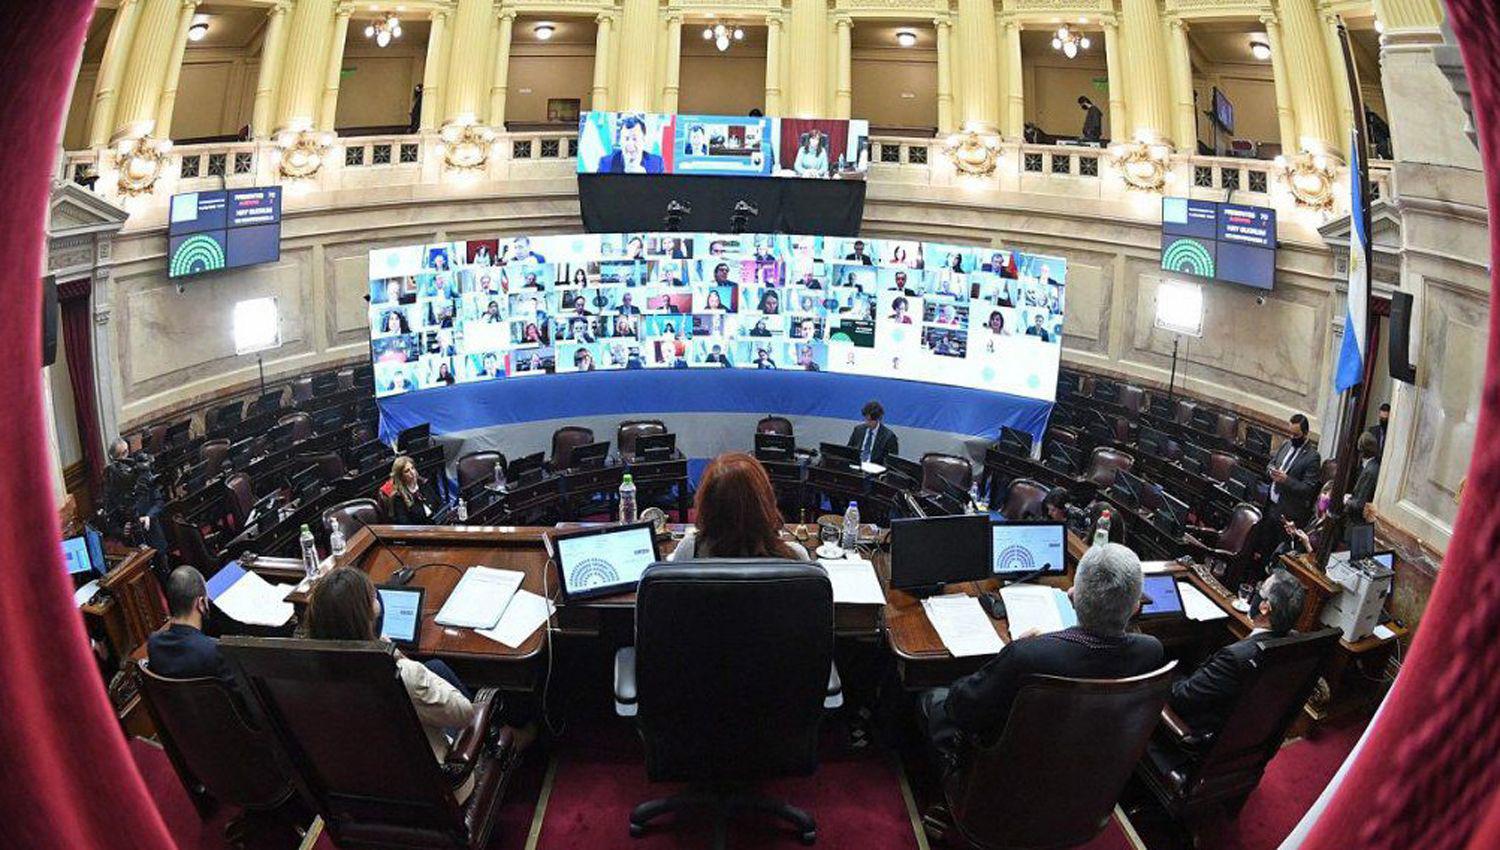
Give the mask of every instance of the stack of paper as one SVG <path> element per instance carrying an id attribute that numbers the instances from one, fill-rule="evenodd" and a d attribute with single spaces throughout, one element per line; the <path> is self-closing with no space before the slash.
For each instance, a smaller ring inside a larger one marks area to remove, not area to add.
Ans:
<path id="1" fill-rule="evenodd" d="M 513 648 L 517 648 L 527 640 L 537 629 L 548 621 L 555 610 L 555 603 L 539 595 L 526 590 L 517 590 L 509 602 L 494 629 L 478 629 L 475 633 Z"/>
<path id="2" fill-rule="evenodd" d="M 1029 632 L 1044 633 L 1059 631 L 1077 624 L 1076 614 L 1066 594 L 1059 589 L 1047 586 L 1022 584 L 1003 588 L 1000 593 L 1005 606 L 1009 631 L 1012 637 Z"/>
<path id="3" fill-rule="evenodd" d="M 868 560 L 859 558 L 834 560 L 820 560 L 819 563 L 826 569 L 832 584 L 834 603 L 884 605 L 885 597 L 872 563 Z"/>
<path id="4" fill-rule="evenodd" d="M 1195 586 L 1187 582 L 1179 581 L 1178 586 L 1183 602 L 1185 615 L 1190 619 L 1197 621 L 1208 621 L 1225 618 L 1229 615 L 1219 606 L 1206 596 Z"/>
<path id="5" fill-rule="evenodd" d="M 227 564 L 207 582 L 207 590 L 210 601 L 224 613 L 241 624 L 278 627 L 286 624 L 291 619 L 294 609 L 292 604 L 284 601 L 285 589 L 268 583 L 256 573 L 244 569 L 237 560 Z"/>
<path id="6" fill-rule="evenodd" d="M 1141 566 L 1143 574 L 1163 574 L 1169 572 L 1175 566 L 1175 562 L 1162 560 L 1160 561 L 1142 561 Z"/>
<path id="7" fill-rule="evenodd" d="M 1003 648 L 1004 644 L 977 599 L 962 594 L 929 597 L 923 600 L 924 611 L 949 653 L 955 657 L 996 654 Z"/>
<path id="8" fill-rule="evenodd" d="M 435 622 L 441 625 L 463 628 L 486 629 L 494 628 L 524 579 L 524 572 L 476 566 L 467 569 L 435 617 Z"/>

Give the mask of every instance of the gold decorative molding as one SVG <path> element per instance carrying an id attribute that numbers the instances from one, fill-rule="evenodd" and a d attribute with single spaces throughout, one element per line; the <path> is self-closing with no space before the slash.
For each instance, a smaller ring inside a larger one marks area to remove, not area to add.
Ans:
<path id="1" fill-rule="evenodd" d="M 986 177 L 993 174 L 999 162 L 1001 147 L 997 136 L 985 136 L 972 130 L 954 134 L 945 141 L 943 149 L 959 173 L 975 176 Z"/>

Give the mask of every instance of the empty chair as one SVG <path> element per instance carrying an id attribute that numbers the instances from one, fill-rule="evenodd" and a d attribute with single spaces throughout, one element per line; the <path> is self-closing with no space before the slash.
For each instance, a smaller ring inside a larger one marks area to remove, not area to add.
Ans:
<path id="1" fill-rule="evenodd" d="M 338 391 L 345 391 L 353 389 L 355 385 L 355 371 L 352 367 L 339 370 L 336 374 L 336 386 Z"/>
<path id="2" fill-rule="evenodd" d="M 167 428 L 166 423 L 157 423 L 146 428 L 140 435 L 140 448 L 153 455 L 160 454 L 165 447 Z"/>
<path id="3" fill-rule="evenodd" d="M 236 400 L 221 405 L 214 409 L 209 417 L 210 430 L 217 432 L 229 431 L 243 419 L 244 400 Z"/>
<path id="4" fill-rule="evenodd" d="M 205 577 L 211 577 L 221 565 L 220 556 L 215 540 L 209 538 L 195 525 L 175 516 L 167 519 L 163 529 L 171 547 L 175 550 L 177 556 L 173 563 L 195 566 Z"/>
<path id="5" fill-rule="evenodd" d="M 1206 475 L 1222 482 L 1226 482 L 1231 479 L 1233 470 L 1239 465 L 1236 455 L 1216 451 L 1209 454 L 1209 462 L 1204 471 Z"/>
<path id="6" fill-rule="evenodd" d="M 565 426 L 556 430 L 553 435 L 551 452 L 550 469 L 560 471 L 570 468 L 573 449 L 595 442 L 594 433 L 591 429 L 580 426 Z"/>
<path id="7" fill-rule="evenodd" d="M 322 397 L 337 392 L 339 386 L 337 373 L 333 372 L 323 372 L 311 377 L 312 387 L 314 397 Z"/>
<path id="8" fill-rule="evenodd" d="M 1140 761 L 1167 698 L 1174 661 L 1153 672 L 1127 679 L 1091 680 L 1032 674 L 1023 679 L 1002 732 L 993 745 L 974 744 L 963 766 L 943 779 L 943 794 L 956 832 L 974 848 L 1011 848 L 1074 847 L 1090 841 L 1105 828 L 1135 765 Z"/>
<path id="9" fill-rule="evenodd" d="M 1119 402 L 1133 419 L 1139 416 L 1146 408 L 1146 395 L 1144 390 L 1137 386 L 1127 384 L 1120 387 Z"/>
<path id="10" fill-rule="evenodd" d="M 1106 488 L 1113 484 L 1118 470 L 1123 469 L 1127 471 L 1132 470 L 1134 462 L 1133 457 L 1123 452 L 1107 447 L 1099 447 L 1094 449 L 1089 461 L 1089 465 L 1084 477 L 1100 488 Z"/>
<path id="11" fill-rule="evenodd" d="M 1219 412 L 1217 416 L 1214 433 L 1229 444 L 1237 443 L 1239 439 L 1239 418 L 1233 413 Z"/>
<path id="12" fill-rule="evenodd" d="M 1191 423 L 1195 412 L 1197 408 L 1197 404 L 1190 400 L 1179 398 L 1176 402 L 1173 420 L 1178 424 L 1183 425 L 1187 425 Z"/>
<path id="13" fill-rule="evenodd" d="M 1000 514 L 1008 520 L 1019 520 L 1045 518 L 1043 504 L 1049 489 L 1037 481 L 1027 478 L 1017 478 L 1009 484 Z"/>
<path id="14" fill-rule="evenodd" d="M 1240 502 L 1233 508 L 1224 527 L 1218 530 L 1194 526 L 1184 537 L 1184 541 L 1199 560 L 1226 565 L 1236 579 L 1241 575 L 1251 559 L 1252 535 L 1254 528 L 1262 519 L 1261 508 L 1248 502 Z"/>
<path id="15" fill-rule="evenodd" d="M 383 523 L 383 517 L 378 503 L 373 498 L 358 498 L 343 502 L 325 510 L 322 515 L 323 526 L 330 531 L 336 525 L 341 531 L 346 541 L 352 539 L 355 533 L 365 526 Z"/>
<path id="16" fill-rule="evenodd" d="M 494 480 L 495 470 L 499 469 L 503 478 L 507 463 L 503 454 L 495 451 L 477 451 L 466 454 L 458 459 L 456 466 L 457 481 L 460 492 L 465 492 L 467 487 L 475 482 Z"/>
<path id="17" fill-rule="evenodd" d="M 228 457 L 230 446 L 230 441 L 223 438 L 205 441 L 199 448 L 199 462 L 206 465 L 206 475 L 211 477 L 219 472 L 224 462 Z"/>
<path id="18" fill-rule="evenodd" d="M 319 479 L 325 483 L 331 483 L 343 477 L 346 471 L 343 459 L 336 451 L 295 455 L 294 461 L 300 466 L 311 464 L 316 467 Z"/>
<path id="19" fill-rule="evenodd" d="M 792 422 L 786 417 L 774 415 L 769 415 L 759 420 L 756 429 L 757 433 L 765 433 L 789 436 L 794 435 Z"/>
<path id="20" fill-rule="evenodd" d="M 307 413 L 301 411 L 287 414 L 279 418 L 278 424 L 291 424 L 290 439 L 292 444 L 313 437 L 313 418 Z"/>
<path id="21" fill-rule="evenodd" d="M 632 457 L 635 452 L 635 444 L 638 437 L 668 433 L 667 428 L 662 420 L 627 420 L 620 423 L 617 430 L 616 445 L 621 456 L 627 458 Z"/>
<path id="22" fill-rule="evenodd" d="M 249 475 L 243 472 L 236 472 L 226 478 L 224 483 L 226 491 L 225 501 L 226 512 L 232 516 L 236 526 L 243 527 L 247 520 L 255 502 L 253 483 Z"/>
<path id="23" fill-rule="evenodd" d="M 1121 444 L 1128 444 L 1133 442 L 1133 433 L 1131 418 L 1124 416 L 1113 416 L 1111 422 L 1114 441 Z"/>
<path id="24" fill-rule="evenodd" d="M 936 452 L 924 454 L 921 459 L 922 475 L 922 489 L 936 492 L 941 490 L 935 479 L 940 477 L 955 487 L 967 493 L 973 483 L 973 472 L 969 461 L 959 456 Z"/>
<path id="25" fill-rule="evenodd" d="M 303 405 L 313 400 L 314 396 L 313 382 L 311 376 L 302 376 L 295 379 L 292 383 L 291 401 L 295 405 Z"/>

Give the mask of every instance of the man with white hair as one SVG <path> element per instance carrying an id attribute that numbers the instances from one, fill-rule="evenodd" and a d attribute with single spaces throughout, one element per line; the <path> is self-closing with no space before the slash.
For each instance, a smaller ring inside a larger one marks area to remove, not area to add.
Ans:
<path id="1" fill-rule="evenodd" d="M 1079 561 L 1070 595 L 1079 625 L 1053 633 L 1017 636 L 978 671 L 955 682 L 950 688 L 937 688 L 922 695 L 920 705 L 931 741 L 946 758 L 956 754 L 960 733 L 990 740 L 1003 730 L 1014 700 L 1028 673 L 1092 679 L 1126 678 L 1150 672 L 1163 664 L 1163 647 L 1154 636 L 1126 633 L 1127 626 L 1139 607 L 1143 582 L 1139 557 L 1124 545 L 1111 543 L 1092 547 Z"/>

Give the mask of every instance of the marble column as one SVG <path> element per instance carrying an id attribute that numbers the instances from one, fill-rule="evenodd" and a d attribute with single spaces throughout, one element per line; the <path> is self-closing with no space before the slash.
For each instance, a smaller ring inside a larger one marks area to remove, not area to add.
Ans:
<path id="1" fill-rule="evenodd" d="M 1195 153 L 1197 142 L 1197 127 L 1192 74 L 1190 47 L 1188 41 L 1186 24 L 1180 17 L 1172 16 L 1168 20 L 1169 48 L 1171 55 L 1172 89 L 1174 100 L 1174 116 L 1175 138 L 1178 150 Z"/>
<path id="2" fill-rule="evenodd" d="M 141 0 L 121 0 L 115 14 L 101 60 L 89 120 L 89 146 L 96 147 L 107 144 L 113 131 L 117 99 L 124 70 L 138 23 L 142 5 Z"/>
<path id="3" fill-rule="evenodd" d="M 481 60 L 488 55 L 486 48 L 492 26 L 493 0 L 458 0 L 454 15 L 450 46 L 447 50 L 445 98 L 442 123 L 476 123 L 482 114 L 486 72 L 490 66 Z"/>
<path id="4" fill-rule="evenodd" d="M 1121 59 L 1118 32 L 1118 19 L 1111 16 L 1102 20 L 1106 58 L 1108 84 L 1108 115 L 1109 121 L 1108 136 L 1111 140 L 1128 138 L 1128 122 L 1124 97 L 1125 83 L 1120 63 Z"/>
<path id="5" fill-rule="evenodd" d="M 1332 11 L 1325 7 L 1320 10 L 1320 19 L 1323 25 L 1323 32 L 1326 45 L 1326 56 L 1339 116 L 1338 135 L 1342 148 L 1347 148 L 1350 130 L 1354 125 L 1354 110 L 1348 71 L 1344 57 L 1343 42 L 1338 30 L 1339 24 L 1338 16 Z"/>
<path id="6" fill-rule="evenodd" d="M 781 40 L 783 21 L 782 16 L 777 13 L 767 16 L 767 56 L 765 76 L 765 90 L 764 111 L 767 116 L 778 116 L 782 113 Z"/>
<path id="7" fill-rule="evenodd" d="M 835 19 L 834 25 L 837 45 L 836 58 L 836 77 L 834 101 L 834 117 L 844 119 L 850 118 L 852 109 L 852 19 L 842 15 Z"/>
<path id="8" fill-rule="evenodd" d="M 596 16 L 596 43 L 592 83 L 591 110 L 610 110 L 609 85 L 609 66 L 611 31 L 614 19 L 613 15 L 605 13 Z"/>
<path id="9" fill-rule="evenodd" d="M 252 137 L 256 139 L 268 138 L 272 130 L 272 119 L 275 107 L 276 83 L 279 76 L 287 39 L 286 25 L 287 13 L 291 7 L 291 0 L 279 0 L 268 9 L 268 23 L 262 43 L 251 123 Z"/>
<path id="10" fill-rule="evenodd" d="M 1418 30 L 1435 31 L 1439 29 L 1444 20 L 1444 10 L 1439 0 L 1374 0 L 1374 7 L 1378 18 L 1384 26 L 1386 32 Z"/>
<path id="11" fill-rule="evenodd" d="M 430 27 L 423 76 L 423 96 L 419 121 L 419 130 L 423 132 L 431 131 L 436 127 L 442 113 L 442 101 L 444 90 L 442 79 L 446 70 L 447 25 L 450 12 L 445 9 L 437 9 L 430 14 Z"/>
<path id="12" fill-rule="evenodd" d="M 515 9 L 505 8 L 498 15 L 498 29 L 493 47 L 494 57 L 490 94 L 489 125 L 497 129 L 503 129 L 508 91 L 508 70 L 513 33 L 513 24 L 516 14 Z"/>
<path id="13" fill-rule="evenodd" d="M 334 14 L 334 0 L 297 0 L 288 23 L 288 31 L 281 72 L 281 82 L 277 95 L 275 131 L 311 129 L 316 126 L 324 77 L 328 42 Z"/>
<path id="14" fill-rule="evenodd" d="M 1313 0 L 1280 0 L 1279 6 L 1286 62 L 1284 66 L 1296 73 L 1296 79 L 1289 81 L 1297 127 L 1298 149 L 1312 153 L 1328 155 L 1342 160 L 1342 145 L 1338 133 L 1338 108 L 1326 52 L 1326 46 Z M 1284 152 L 1289 155 L 1299 152 L 1294 149 Z"/>
<path id="15" fill-rule="evenodd" d="M 999 80 L 995 63 L 986 59 L 998 53 L 993 0 L 957 0 L 955 30 L 960 78 L 959 86 L 958 123 L 961 129 L 990 133 L 999 132 Z"/>
<path id="16" fill-rule="evenodd" d="M 181 69 L 188 41 L 188 30 L 197 12 L 198 0 L 181 0 L 172 49 L 164 75 L 162 92 L 158 102 L 156 125 L 160 137 L 169 139 Z"/>
<path id="17" fill-rule="evenodd" d="M 141 0 L 142 6 L 121 82 L 110 141 L 126 137 L 153 136 L 164 139 L 169 128 L 156 126 L 167 63 L 172 55 L 180 9 L 179 0 Z"/>
<path id="18" fill-rule="evenodd" d="M 618 89 L 615 108 L 621 110 L 650 111 L 654 105 L 656 90 L 654 76 L 654 60 L 658 51 L 658 0 L 621 0 L 620 45 L 622 49 L 617 70 Z"/>
<path id="19" fill-rule="evenodd" d="M 797 73 L 787 75 L 784 96 L 786 103 L 786 114 L 791 117 L 810 118 L 826 116 L 825 99 L 828 88 L 828 63 L 825 59 L 829 39 L 827 21 L 827 8 L 825 0 L 789 0 L 788 39 L 789 68 Z"/>
<path id="20" fill-rule="evenodd" d="M 682 16 L 677 13 L 670 13 L 666 21 L 665 44 L 661 46 L 665 57 L 664 76 L 662 94 L 662 113 L 671 114 L 677 113 L 680 87 L 680 69 L 682 34 Z"/>
<path id="21" fill-rule="evenodd" d="M 1006 25 L 1005 36 L 1008 66 L 1014 70 L 1008 77 L 1005 137 L 1018 141 L 1024 138 L 1025 116 L 1024 75 L 1021 44 L 1021 23 L 1016 20 L 1009 20 Z"/>
<path id="22" fill-rule="evenodd" d="M 1128 60 L 1125 64 L 1126 98 L 1129 111 L 1129 125 L 1125 128 L 1117 128 L 1113 135 L 1119 141 L 1135 140 L 1150 143 L 1170 142 L 1173 135 L 1165 48 L 1163 44 L 1163 25 L 1156 0 L 1121 0 L 1120 35 L 1123 49 Z"/>
<path id="23" fill-rule="evenodd" d="M 1281 37 L 1280 24 L 1274 16 L 1262 16 L 1260 19 L 1264 26 L 1268 45 L 1270 49 L 1275 93 L 1280 143 L 1284 154 L 1289 155 L 1298 151 L 1296 126 L 1285 55 Z"/>
<path id="24" fill-rule="evenodd" d="M 337 103 L 341 81 L 342 63 L 353 7 L 351 3 L 340 3 L 336 8 L 332 29 L 328 41 L 329 45 L 321 100 L 319 129 L 326 132 L 331 132 L 335 129 Z"/>

